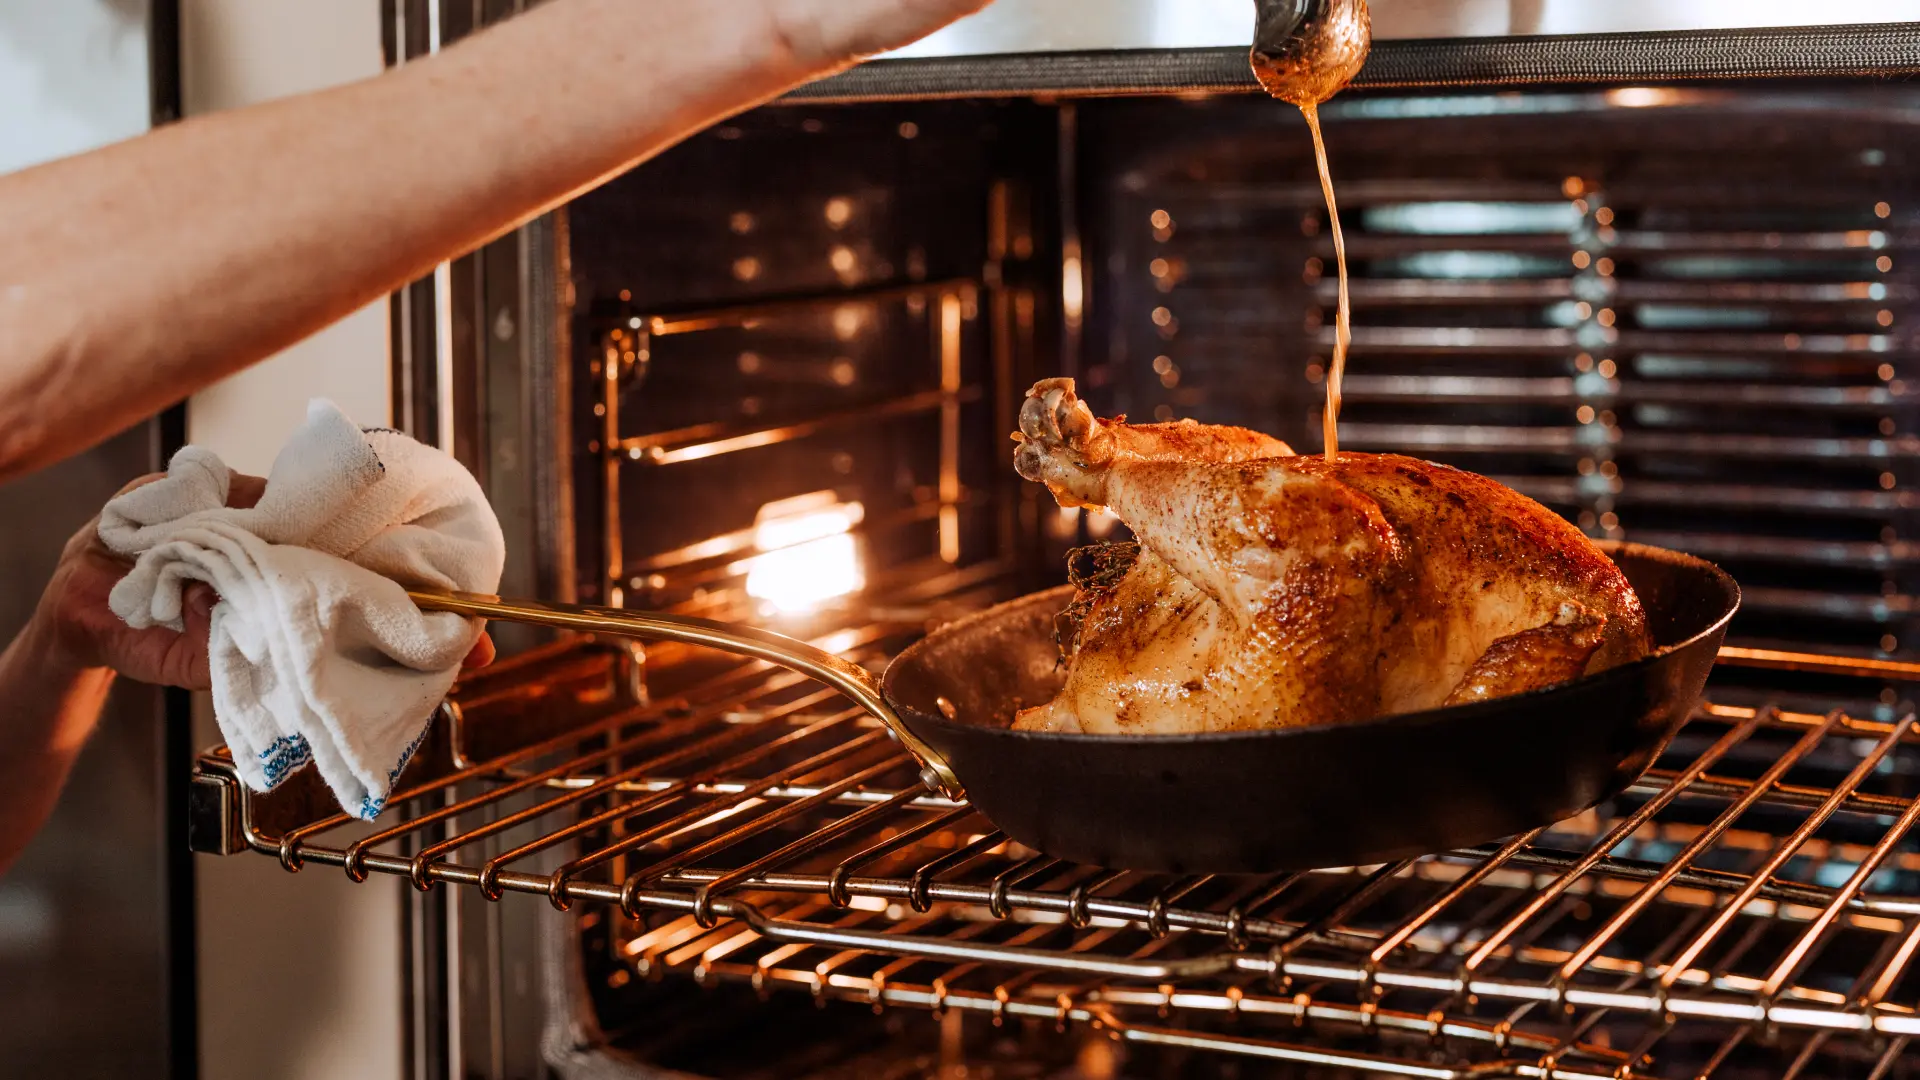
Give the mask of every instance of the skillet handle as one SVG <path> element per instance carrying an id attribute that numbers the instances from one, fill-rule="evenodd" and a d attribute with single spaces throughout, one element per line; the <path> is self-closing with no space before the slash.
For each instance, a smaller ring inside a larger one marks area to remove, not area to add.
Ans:
<path id="1" fill-rule="evenodd" d="M 912 756 L 920 767 L 920 780 L 928 788 L 956 801 L 965 798 L 962 784 L 939 754 L 910 731 L 885 698 L 877 679 L 860 665 L 791 637 L 756 628 L 693 617 L 586 606 L 552 604 L 478 594 L 409 590 L 408 595 L 422 610 L 451 612 L 472 617 L 512 621 L 636 639 L 661 639 L 714 648 L 764 661 L 820 681 L 847 696 L 885 726 L 890 736 Z"/>

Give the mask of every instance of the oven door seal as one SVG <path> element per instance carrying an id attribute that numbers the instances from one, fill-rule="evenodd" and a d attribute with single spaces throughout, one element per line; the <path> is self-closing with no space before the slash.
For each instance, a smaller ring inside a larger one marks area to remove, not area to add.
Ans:
<path id="1" fill-rule="evenodd" d="M 1920 22 L 1891 24 L 1514 37 L 1396 40 L 1377 42 L 1354 87 L 1385 89 L 1609 84 L 1626 82 L 1790 78 L 1888 78 L 1920 75 Z M 791 91 L 779 101 L 808 104 L 867 101 L 1005 97 L 1257 92 L 1244 48 L 1218 47 L 1174 50 L 1125 50 L 877 60 Z"/>

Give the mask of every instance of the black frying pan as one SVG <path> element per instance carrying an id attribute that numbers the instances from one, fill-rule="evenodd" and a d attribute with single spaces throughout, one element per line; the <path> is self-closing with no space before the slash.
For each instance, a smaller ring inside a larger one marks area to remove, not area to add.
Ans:
<path id="1" fill-rule="evenodd" d="M 1013 840 L 1056 857 L 1105 867 L 1180 873 L 1240 873 L 1368 864 L 1486 842 L 1563 819 L 1623 790 L 1651 765 L 1694 707 L 1739 600 L 1739 589 L 1723 570 L 1691 556 L 1632 544 L 1601 544 L 1635 587 L 1657 647 L 1649 657 L 1556 688 L 1462 706 L 1321 727 L 1178 736 L 1121 736 L 1015 732 L 1009 726 L 1016 710 L 1048 701 L 1063 684 L 1052 620 L 1072 596 L 1070 586 L 1032 594 L 945 625 L 899 655 L 879 681 L 854 664 L 781 635 L 704 620 L 595 608 L 564 608 L 479 597 L 414 593 L 423 608 L 713 646 L 780 664 L 834 685 L 881 719 L 923 765 L 922 778 L 931 788 L 961 794 Z"/>

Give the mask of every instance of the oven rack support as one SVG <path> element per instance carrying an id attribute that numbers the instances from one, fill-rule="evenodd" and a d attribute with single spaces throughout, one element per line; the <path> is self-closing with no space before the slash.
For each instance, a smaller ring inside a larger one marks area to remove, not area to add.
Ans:
<path id="1" fill-rule="evenodd" d="M 1466 1075 L 1293 1055 L 1287 1040 L 1197 1035 L 1136 1017 L 1154 994 L 1164 1007 L 1316 1020 L 1406 1029 L 1409 1016 L 1435 1017 L 1443 1035 L 1478 1040 L 1459 1002 L 1559 1016 L 1637 1016 L 1660 1027 L 1707 1023 L 1729 1031 L 1787 1031 L 1827 1040 L 1905 1041 L 1920 1031 L 1906 976 L 1920 950 L 1920 896 L 1896 887 L 1920 872 L 1910 828 L 1920 819 L 1920 799 L 1871 789 L 1887 763 L 1920 759 L 1917 721 L 1704 703 L 1670 757 L 1602 819 L 1569 822 L 1491 846 L 1391 864 L 1251 879 L 1171 878 L 1065 864 L 1014 845 L 962 802 L 930 796 L 913 782 L 911 764 L 869 719 L 806 680 L 756 662 L 699 665 L 659 647 L 643 689 L 630 652 L 575 640 L 517 658 L 455 690 L 384 821 L 362 836 L 308 775 L 265 795 L 244 791 L 223 747 L 200 757 L 193 780 L 192 845 L 201 852 L 272 854 L 288 869 L 336 865 L 357 881 L 377 872 L 406 877 L 422 891 L 441 885 L 543 895 L 557 908 L 607 909 L 636 923 L 677 919 L 697 940 L 769 946 L 786 957 L 877 958 L 949 965 L 950 974 L 921 992 L 847 971 L 822 982 L 822 992 L 891 1004 L 1035 1015 L 1031 990 L 1063 977 L 1084 989 L 1058 1015 L 1125 1039 L 1421 1075 Z M 1730 649 L 1722 661 L 1886 680 L 1916 675 L 1890 662 Z M 1876 943 L 1856 993 L 1838 994 L 1804 978 L 1839 934 Z M 920 627 L 874 621 L 821 642 L 858 661 L 877 662 Z M 1653 910 L 1687 931 L 1643 958 L 1617 946 Z M 1568 944 L 1537 939 L 1580 907 L 1609 910 Z M 1838 781 L 1804 782 L 1793 770 L 1838 753 L 1850 764 Z M 1792 932 L 1756 967 L 1751 927 L 1764 922 Z M 1796 859 L 1844 867 L 1839 877 L 1787 873 Z M 1731 766 L 1742 757 L 1772 762 L 1757 780 L 1740 781 Z M 1785 815 L 1795 825 L 1773 832 L 1749 826 L 1747 813 Z M 690 955 L 717 977 L 732 973 L 709 946 Z M 1557 1062 L 1577 1043 L 1536 1030 Z M 878 907 L 886 918 L 870 927 L 843 918 Z M 993 974 L 986 991 L 962 985 L 975 971 Z M 1532 1074 L 1580 1074 L 1571 1059 Z M 1864 840 L 1824 836 L 1843 820 Z M 778 961 L 754 971 L 780 982 Z M 1495 1050 L 1512 1052 L 1511 1025 Z M 1501 1057 L 1514 1072 L 1541 1068 Z M 1408 897 L 1382 918 L 1383 901 Z"/>

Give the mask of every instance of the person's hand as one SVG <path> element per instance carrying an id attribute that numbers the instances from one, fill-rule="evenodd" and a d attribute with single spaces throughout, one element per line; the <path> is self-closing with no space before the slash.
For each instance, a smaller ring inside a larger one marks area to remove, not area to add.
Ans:
<path id="1" fill-rule="evenodd" d="M 786 49 L 801 66 L 811 69 L 846 62 L 910 44 L 960 18 L 985 8 L 991 0 L 762 0 L 768 7 L 774 41 Z"/>
<path id="2" fill-rule="evenodd" d="M 109 668 L 137 681 L 202 690 L 210 688 L 207 648 L 211 609 L 219 598 L 211 587 L 199 582 L 188 587 L 183 606 L 184 632 L 162 627 L 135 630 L 111 611 L 107 600 L 111 591 L 132 565 L 107 549 L 98 538 L 98 516 L 69 539 L 34 617 L 48 629 L 62 658 L 77 668 Z M 265 487 L 265 479 L 234 472 L 227 503 L 237 508 L 256 505 Z M 462 664 L 466 668 L 482 667 L 495 659 L 492 639 L 483 632 Z M 161 473 L 139 478 L 123 488 L 121 493 L 162 478 Z"/>

